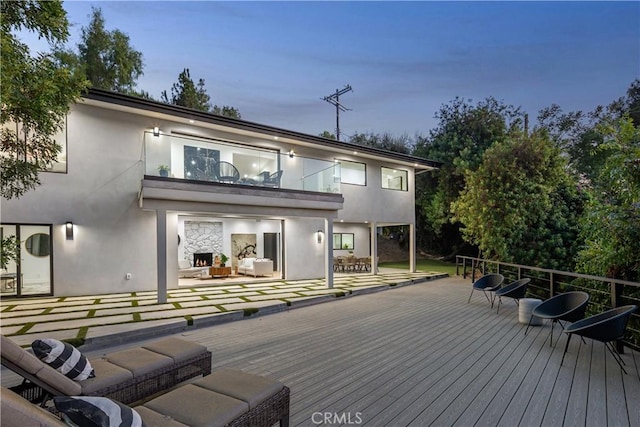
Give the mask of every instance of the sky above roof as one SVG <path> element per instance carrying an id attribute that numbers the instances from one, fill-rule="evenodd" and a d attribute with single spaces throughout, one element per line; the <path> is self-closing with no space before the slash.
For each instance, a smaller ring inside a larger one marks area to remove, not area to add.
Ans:
<path id="1" fill-rule="evenodd" d="M 340 114 L 341 135 L 348 136 L 357 132 L 425 134 L 437 124 L 434 114 L 457 96 L 477 102 L 489 96 L 527 111 L 533 119 L 540 109 L 556 103 L 566 111 L 589 111 L 623 96 L 632 81 L 640 76 L 640 2 L 308 2 L 123 1 L 117 2 L 63 2 L 72 26 L 70 44 L 76 47 L 81 27 L 89 24 L 92 6 L 101 7 L 108 30 L 119 29 L 130 36 L 130 44 L 144 55 L 144 75 L 138 79 L 138 87 L 159 99 L 162 90 L 169 91 L 183 68 L 189 68 L 194 81 L 202 78 L 214 104 L 235 106 L 246 120 L 316 135 L 326 130 L 335 132 L 336 108 L 321 99 L 348 84 L 354 89 L 339 99 L 350 110 Z"/>

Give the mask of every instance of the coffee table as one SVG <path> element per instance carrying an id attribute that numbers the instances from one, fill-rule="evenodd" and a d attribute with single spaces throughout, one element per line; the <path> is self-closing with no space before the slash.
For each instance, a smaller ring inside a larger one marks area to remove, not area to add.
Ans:
<path id="1" fill-rule="evenodd" d="M 215 277 L 227 277 L 232 274 L 231 273 L 231 267 L 215 267 L 213 266 L 209 268 L 209 272 L 210 276 Z"/>

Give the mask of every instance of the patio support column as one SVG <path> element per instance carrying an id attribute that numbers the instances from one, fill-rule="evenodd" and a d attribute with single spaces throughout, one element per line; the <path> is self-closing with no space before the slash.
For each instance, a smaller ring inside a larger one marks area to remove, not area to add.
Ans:
<path id="1" fill-rule="evenodd" d="M 410 254 L 409 263 L 409 270 L 412 274 L 416 272 L 416 237 L 415 224 L 411 223 L 409 226 L 409 250 Z"/>
<path id="2" fill-rule="evenodd" d="M 325 219 L 324 242 L 325 273 L 325 277 L 327 288 L 331 289 L 334 287 L 333 262 L 333 219 Z"/>
<path id="3" fill-rule="evenodd" d="M 371 275 L 377 275 L 378 273 L 377 240 L 377 223 L 372 221 L 370 232 L 371 230 L 371 235 L 370 239 L 371 243 Z"/>
<path id="4" fill-rule="evenodd" d="M 157 209 L 156 213 L 157 217 L 156 221 L 157 225 L 157 303 L 167 303 L 167 215 L 166 210 Z"/>

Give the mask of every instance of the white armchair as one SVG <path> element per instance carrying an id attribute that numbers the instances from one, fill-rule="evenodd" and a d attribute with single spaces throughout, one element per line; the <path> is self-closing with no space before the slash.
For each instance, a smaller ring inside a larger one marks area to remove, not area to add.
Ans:
<path id="1" fill-rule="evenodd" d="M 238 274 L 251 275 L 255 277 L 260 276 L 273 275 L 273 261 L 267 259 L 245 258 L 240 260 L 238 264 Z"/>

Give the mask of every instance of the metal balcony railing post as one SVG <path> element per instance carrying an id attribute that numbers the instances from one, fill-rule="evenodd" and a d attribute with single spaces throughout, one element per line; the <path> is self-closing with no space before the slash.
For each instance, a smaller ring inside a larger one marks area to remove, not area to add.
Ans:
<path id="1" fill-rule="evenodd" d="M 622 289 L 622 285 L 617 283 L 611 282 L 609 284 L 610 288 L 611 304 L 612 308 L 620 307 L 621 303 Z M 623 354 L 624 350 L 624 346 L 622 341 L 616 341 L 616 349 L 618 353 Z"/>

